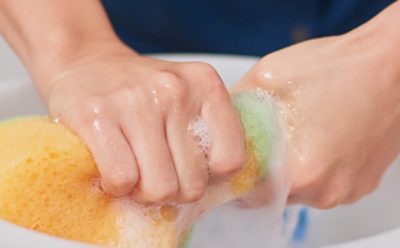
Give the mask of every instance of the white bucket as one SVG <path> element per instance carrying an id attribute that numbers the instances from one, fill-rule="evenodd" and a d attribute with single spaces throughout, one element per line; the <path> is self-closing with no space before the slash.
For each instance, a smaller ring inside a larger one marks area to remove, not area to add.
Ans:
<path id="1" fill-rule="evenodd" d="M 374 248 L 378 247 L 387 248 L 400 248 L 400 198 L 397 194 L 400 187 L 400 162 L 389 169 L 379 189 L 360 202 L 351 206 L 341 207 L 327 211 L 310 210 L 309 229 L 306 238 L 303 243 L 295 247 L 307 247 Z M 0 68 L 0 119 L 21 115 L 45 114 L 46 110 L 36 94 L 25 72 L 19 65 L 12 68 L 18 68 L 11 73 L 9 64 L 6 71 Z M 21 248 L 36 247 L 55 247 L 66 248 L 89 247 L 80 244 L 51 237 L 18 227 L 0 220 L 0 247 L 11 248 Z M 224 81 L 231 84 L 238 80 L 255 62 L 256 58 L 233 56 L 195 55 L 161 55 L 162 58 L 183 61 L 187 60 L 204 61 L 210 63 L 215 66 Z M 244 240 L 238 247 L 255 247 Z M 0 60 L 2 64 L 6 61 L 15 61 L 15 58 L 6 58 L 2 56 Z M 0 56 L 11 53 L 5 52 L 0 40 Z M 205 240 L 202 247 L 209 247 Z"/>

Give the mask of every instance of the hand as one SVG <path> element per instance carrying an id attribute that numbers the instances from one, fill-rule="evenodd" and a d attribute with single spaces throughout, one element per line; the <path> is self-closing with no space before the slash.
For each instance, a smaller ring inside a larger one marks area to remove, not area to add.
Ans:
<path id="1" fill-rule="evenodd" d="M 308 41 L 268 55 L 258 62 L 235 88 L 235 92 L 257 87 L 265 89 L 271 93 L 276 100 L 279 107 L 285 139 L 287 152 L 284 156 L 284 163 L 287 167 L 291 185 L 288 203 L 303 203 L 320 208 L 330 208 L 340 204 L 352 203 L 373 190 L 378 184 L 385 170 L 398 154 L 400 149 L 400 61 L 394 53 L 397 49 L 387 49 L 389 42 L 381 35 L 376 35 L 373 29 L 364 27 L 345 35 Z"/>
<path id="2" fill-rule="evenodd" d="M 102 178 L 102 186 L 105 191 L 115 196 L 122 196 L 130 193 L 136 201 L 147 204 L 170 201 L 193 202 L 202 197 L 205 191 L 208 179 L 207 162 L 209 162 L 210 174 L 214 177 L 224 176 L 239 170 L 244 162 L 244 137 L 239 120 L 231 103 L 229 94 L 217 73 L 210 65 L 198 62 L 184 63 L 177 63 L 142 57 L 120 44 L 112 44 L 87 48 L 73 59 L 58 68 L 49 79 L 48 105 L 51 116 L 58 119 L 82 137 L 94 156 Z M 198 141 L 189 131 L 189 124 L 200 116 L 208 125 L 212 139 L 212 143 L 206 158 L 204 153 L 199 147 Z"/>

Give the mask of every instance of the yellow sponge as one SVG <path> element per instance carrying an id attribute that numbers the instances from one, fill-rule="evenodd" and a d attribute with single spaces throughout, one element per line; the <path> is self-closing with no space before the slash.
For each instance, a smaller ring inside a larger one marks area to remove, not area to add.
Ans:
<path id="1" fill-rule="evenodd" d="M 45 117 L 33 117 L 16 119 L 0 123 L 0 218 L 31 229 L 67 239 L 114 247 L 157 248 L 178 246 L 179 236 L 176 231 L 176 209 L 171 207 L 163 207 L 157 206 L 145 208 L 136 204 L 128 199 L 113 199 L 97 188 L 99 175 L 93 159 L 87 148 L 78 137 L 61 125 L 55 124 Z"/>
<path id="2" fill-rule="evenodd" d="M 0 219 L 8 221 L 41 232 L 63 238 L 111 247 L 130 248 L 176 248 L 187 231 L 200 215 L 215 207 L 244 195 L 254 188 L 264 177 L 268 164 L 268 156 L 271 145 L 264 140 L 268 133 L 275 133 L 274 129 L 267 129 L 263 126 L 268 119 L 265 114 L 273 112 L 257 106 L 269 106 L 244 96 L 237 98 L 237 106 L 246 131 L 246 144 L 247 162 L 243 168 L 228 181 L 209 186 L 205 196 L 199 202 L 176 206 L 160 206 L 144 207 L 127 198 L 115 199 L 106 195 L 98 188 L 99 174 L 91 154 L 81 139 L 60 124 L 53 123 L 46 117 L 29 117 L 15 119 L 0 123 Z M 269 122 L 268 127 L 274 127 Z M 252 111 L 243 111 L 248 108 Z"/>
<path id="3" fill-rule="evenodd" d="M 117 238 L 117 230 L 115 222 L 115 213 L 112 208 L 112 199 L 96 189 L 93 185 L 98 177 L 98 173 L 94 162 L 89 152 L 79 138 L 61 126 L 52 123 L 46 118 L 31 118 L 10 121 L 0 124 L 0 196 L 0 218 L 35 230 L 70 239 L 94 243 L 105 244 Z"/>

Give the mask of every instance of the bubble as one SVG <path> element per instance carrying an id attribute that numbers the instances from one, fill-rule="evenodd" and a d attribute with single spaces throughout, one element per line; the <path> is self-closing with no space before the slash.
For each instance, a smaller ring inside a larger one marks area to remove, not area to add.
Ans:
<path id="1" fill-rule="evenodd" d="M 251 96 L 253 97 L 260 102 L 264 104 L 270 104 L 271 102 L 272 94 L 258 87 L 256 88 L 251 90 Z"/>
<path id="2" fill-rule="evenodd" d="M 273 74 L 270 72 L 266 72 L 264 75 L 265 78 L 268 79 L 273 79 Z"/>
<path id="3" fill-rule="evenodd" d="M 209 128 L 206 123 L 201 117 L 197 117 L 190 123 L 188 129 L 191 134 L 196 138 L 197 138 L 199 143 L 198 144 L 201 150 L 206 154 L 208 153 L 208 150 L 211 145 L 211 137 L 210 133 Z"/>

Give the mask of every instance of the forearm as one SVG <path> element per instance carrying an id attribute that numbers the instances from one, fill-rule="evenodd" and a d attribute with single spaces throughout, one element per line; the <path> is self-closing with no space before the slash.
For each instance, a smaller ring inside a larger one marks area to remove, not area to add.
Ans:
<path id="1" fill-rule="evenodd" d="M 49 88 L 42 85 L 47 80 L 39 80 L 42 75 L 53 70 L 53 68 L 66 63 L 79 53 L 92 44 L 105 42 L 113 42 L 118 40 L 101 5 L 100 1 L 96 0 L 16 0 L 0 0 L 0 32 L 13 48 L 19 56 L 32 75 L 40 91 L 44 88 Z"/>
<path id="2" fill-rule="evenodd" d="M 371 40 L 375 43 L 370 48 L 375 50 L 379 49 L 383 51 L 387 57 L 385 65 L 389 63 L 395 66 L 400 72 L 400 54 L 399 50 L 400 40 L 400 29 L 398 28 L 400 23 L 400 1 L 396 1 L 376 16 L 369 21 L 354 30 L 347 35 L 353 37 L 358 37 L 362 38 L 366 40 Z"/>
<path id="3" fill-rule="evenodd" d="M 383 93 L 384 97 L 380 102 L 387 102 L 385 107 L 392 110 L 392 116 L 397 119 L 396 124 L 400 121 L 400 36 L 400 29 L 398 28 L 400 23 L 400 1 L 396 1 L 368 22 L 351 32 L 345 35 L 344 39 L 352 40 L 353 47 L 357 47 L 358 54 L 352 55 L 360 61 L 364 61 L 369 64 L 375 64 L 374 73 L 380 80 L 373 81 L 367 87 Z M 397 137 L 400 141 L 400 129 L 397 128 L 397 131 L 392 134 L 397 133 Z M 347 51 L 352 52 L 352 50 Z"/>
<path id="4" fill-rule="evenodd" d="M 325 51 L 324 55 L 328 58 L 335 58 L 340 56 L 344 59 L 358 60 L 374 62 L 379 61 L 380 65 L 379 69 L 384 70 L 393 77 L 400 78 L 400 30 L 398 27 L 400 23 L 400 1 L 396 1 L 372 19 L 348 33 L 338 36 L 316 39 L 304 42 L 303 47 L 309 47 L 312 53 L 317 53 L 317 48 L 326 42 L 330 44 L 329 51 Z M 252 88 L 265 88 L 269 81 L 273 81 L 277 83 L 287 83 L 280 81 L 290 80 L 286 74 L 276 75 L 271 74 L 275 66 L 270 61 L 270 57 L 280 57 L 282 51 L 280 50 L 268 55 L 258 63 L 258 68 L 261 67 L 267 70 L 261 72 L 254 67 L 247 74 L 245 78 L 251 80 L 241 80 L 233 89 L 233 93 L 235 93 Z M 395 87 L 400 87 L 400 84 L 387 86 L 395 90 Z"/>

